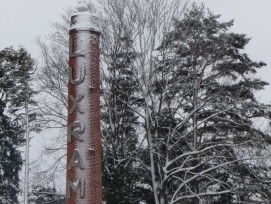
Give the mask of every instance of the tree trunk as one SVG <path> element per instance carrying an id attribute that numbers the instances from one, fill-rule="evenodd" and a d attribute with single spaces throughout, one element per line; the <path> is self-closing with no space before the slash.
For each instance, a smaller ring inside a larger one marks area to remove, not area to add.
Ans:
<path id="1" fill-rule="evenodd" d="M 155 167 L 153 149 L 153 139 L 152 134 L 150 130 L 150 122 L 149 120 L 150 116 L 148 108 L 146 107 L 145 111 L 146 113 L 146 119 L 145 117 L 146 125 L 146 129 L 148 141 L 149 151 L 151 167 L 151 179 L 152 177 L 153 190 L 155 202 L 157 204 L 159 204 L 158 192 L 158 188 L 156 180 L 155 171 Z"/>
<path id="2" fill-rule="evenodd" d="M 166 204 L 166 200 L 165 189 L 163 188 L 164 189 L 159 189 L 161 190 L 160 193 L 160 204 Z"/>
<path id="3" fill-rule="evenodd" d="M 29 172 L 29 114 L 28 103 L 28 99 L 26 99 L 25 103 L 26 125 L 26 138 L 25 155 L 25 173 L 24 190 L 24 204 L 28 204 L 28 194 Z"/>
<path id="4" fill-rule="evenodd" d="M 193 101 L 194 111 L 197 109 L 198 101 L 198 86 L 197 71 L 195 65 L 194 67 L 194 72 L 195 76 L 194 85 L 194 94 Z M 198 142 L 197 127 L 197 112 L 194 112 L 193 116 L 193 133 L 194 147 L 193 151 L 196 151 L 198 146 Z M 192 183 L 194 183 L 193 190 L 195 194 L 198 194 L 199 191 L 197 179 Z M 197 166 L 199 162 L 198 161 L 198 157 L 199 159 L 200 155 L 196 154 L 194 155 L 194 159 L 195 159 L 193 163 L 194 163 L 193 166 Z M 199 204 L 199 199 L 200 198 L 196 197 L 194 199 L 194 204 Z"/>

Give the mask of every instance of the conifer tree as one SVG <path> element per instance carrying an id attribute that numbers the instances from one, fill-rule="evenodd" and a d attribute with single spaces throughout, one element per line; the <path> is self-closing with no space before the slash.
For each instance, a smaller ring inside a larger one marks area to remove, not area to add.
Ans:
<path id="1" fill-rule="evenodd" d="M 140 180 L 140 174 L 144 173 L 141 172 L 138 164 L 138 132 L 136 131 L 139 126 L 138 118 L 132 109 L 129 105 L 130 104 L 141 107 L 140 98 L 136 97 L 137 88 L 135 79 L 133 77 L 133 73 L 131 65 L 137 54 L 131 50 L 132 41 L 127 38 L 119 36 L 115 36 L 116 42 L 108 44 L 105 42 L 111 39 L 104 39 L 104 46 L 110 46 L 115 47 L 113 52 L 107 54 L 103 53 L 104 59 L 108 66 L 103 75 L 102 116 L 103 150 L 103 163 L 104 165 L 103 172 L 104 200 L 108 203 L 117 204 L 139 202 L 142 200 L 149 200 L 151 193 L 149 190 L 144 188 Z M 110 49 L 104 49 L 105 52 Z"/>
<path id="2" fill-rule="evenodd" d="M 34 66 L 34 61 L 23 47 L 16 51 L 11 47 L 0 51 L 0 87 L 1 105 L 0 109 L 1 119 L 1 143 L 0 150 L 3 163 L 1 170 L 2 175 L 1 176 L 3 188 L 3 192 L 7 188 L 9 193 L 4 192 L 0 195 L 8 201 L 9 197 L 5 198 L 6 195 L 10 195 L 13 203 L 17 203 L 18 185 L 19 179 L 18 174 L 22 164 L 22 160 L 20 152 L 17 149 L 23 142 L 24 133 L 26 129 L 26 125 L 30 120 L 34 120 L 36 115 L 33 111 L 31 114 L 25 106 L 37 104 L 33 99 L 35 92 L 32 88 L 31 80 L 33 80 Z M 33 130 L 37 130 L 38 125 L 33 125 L 31 129 Z M 26 118 L 25 115 L 31 116 Z M 9 162 L 5 161 L 6 158 Z"/>
<path id="3" fill-rule="evenodd" d="M 25 101 L 28 100 L 30 104 L 35 104 L 35 103 L 32 97 L 35 93 L 32 87 L 33 75 L 35 71 L 34 61 L 28 53 L 24 48 L 20 48 L 16 51 L 11 47 L 3 49 L 0 53 L 0 77 L 1 81 L 0 82 L 1 92 L 3 93 L 2 97 L 7 106 L 8 112 L 11 114 L 15 114 L 19 112 L 23 109 L 25 105 Z"/>
<path id="4" fill-rule="evenodd" d="M 24 137 L 22 129 L 17 123 L 5 115 L 5 104 L 0 97 L 0 203 L 6 204 L 13 203 L 18 203 L 17 197 L 19 192 L 19 172 L 23 163 L 20 151 L 18 149 L 19 145 L 20 147 L 24 141 Z"/>
<path id="5" fill-rule="evenodd" d="M 264 66 L 264 62 L 254 62 L 242 51 L 249 41 L 245 35 L 228 32 L 234 22 L 218 22 L 219 16 L 215 15 L 201 6 L 194 5 L 185 15 L 183 19 L 174 19 L 174 29 L 166 35 L 164 41 L 158 49 L 159 53 L 155 62 L 157 69 L 157 79 L 154 84 L 155 94 L 160 95 L 163 101 L 156 125 L 152 130 L 159 132 L 154 139 L 155 147 L 155 166 L 159 181 L 161 203 L 217 203 L 253 203 L 258 201 L 267 202 L 270 198 L 270 188 L 268 184 L 271 178 L 267 173 L 270 169 L 270 164 L 264 161 L 267 155 L 259 153 L 265 151 L 266 147 L 270 146 L 270 136 L 254 124 L 258 118 L 270 120 L 270 107 L 258 101 L 254 95 L 256 91 L 261 90 L 268 84 L 254 76 L 258 69 Z"/>

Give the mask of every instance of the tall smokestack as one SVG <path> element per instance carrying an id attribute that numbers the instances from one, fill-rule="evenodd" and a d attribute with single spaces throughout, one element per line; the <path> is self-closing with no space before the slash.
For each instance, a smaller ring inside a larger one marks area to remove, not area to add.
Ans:
<path id="1" fill-rule="evenodd" d="M 102 204 L 102 185 L 101 160 L 100 115 L 100 82 L 99 59 L 99 42 L 100 32 L 98 24 L 98 18 L 89 12 L 85 3 L 81 1 L 78 6 L 77 11 L 71 18 L 71 25 L 69 33 L 70 40 L 69 51 L 69 73 L 68 96 L 68 122 L 67 145 L 67 163 L 66 198 L 66 204 Z"/>

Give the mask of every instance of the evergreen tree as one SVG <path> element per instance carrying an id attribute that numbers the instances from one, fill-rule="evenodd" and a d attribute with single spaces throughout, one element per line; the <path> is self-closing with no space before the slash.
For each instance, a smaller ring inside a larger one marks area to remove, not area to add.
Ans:
<path id="1" fill-rule="evenodd" d="M 261 154 L 270 144 L 270 136 L 255 125 L 255 121 L 259 118 L 270 120 L 270 107 L 257 101 L 254 95 L 256 90 L 262 90 L 267 83 L 254 77 L 258 69 L 264 66 L 264 62 L 254 62 L 242 51 L 249 40 L 245 35 L 228 32 L 232 25 L 233 21 L 220 23 L 218 20 L 219 16 L 213 14 L 202 6 L 193 5 L 192 9 L 187 12 L 183 19 L 174 19 L 174 30 L 167 34 L 159 49 L 159 54 L 155 62 L 157 69 L 157 79 L 154 85 L 155 94 L 163 96 L 163 103 L 157 125 L 152 127 L 154 132 L 159 127 L 155 140 L 156 152 L 155 162 L 157 172 L 160 172 L 160 196 L 164 196 L 165 203 L 229 203 L 249 203 L 270 201 L 270 177 L 267 172 L 270 171 L 270 164 L 263 162 L 266 155 Z"/>
<path id="2" fill-rule="evenodd" d="M 1 144 L 0 148 L 2 165 L 1 168 L 1 182 L 3 193 L 0 194 L 1 198 L 6 199 L 3 203 L 10 203 L 8 199 L 11 199 L 13 204 L 17 202 L 18 186 L 19 179 L 18 174 L 22 164 L 22 160 L 20 152 L 17 150 L 20 145 L 22 145 L 26 122 L 25 113 L 26 104 L 35 105 L 36 103 L 32 98 L 35 92 L 33 91 L 31 82 L 32 80 L 34 69 L 34 62 L 25 49 L 21 48 L 17 51 L 10 47 L 0 51 L 0 100 L 1 134 Z M 30 120 L 35 119 L 36 113 L 26 113 L 30 116 Z M 37 130 L 37 126 L 35 125 L 31 128 Z"/>
<path id="3" fill-rule="evenodd" d="M 103 93 L 102 122 L 103 144 L 103 165 L 104 163 L 103 173 L 104 199 L 107 203 L 116 204 L 137 203 L 143 200 L 149 200 L 151 193 L 148 188 L 145 188 L 140 179 L 143 172 L 140 173 L 140 167 L 138 163 L 138 155 L 139 149 L 137 149 L 138 141 L 138 134 L 137 129 L 139 126 L 138 119 L 131 107 L 131 104 L 139 106 L 143 104 L 140 103 L 140 98 L 136 97 L 137 86 L 133 74 L 131 65 L 136 55 L 131 49 L 132 41 L 124 37 L 119 37 L 116 44 L 110 44 L 116 46 L 113 53 L 104 56 L 108 66 L 103 78 Z"/>
<path id="4" fill-rule="evenodd" d="M 16 121 L 13 121 L 8 117 L 4 114 L 5 104 L 0 97 L 0 203 L 6 204 L 13 203 L 18 203 L 17 197 L 19 192 L 19 172 L 23 163 L 20 152 L 18 148 L 24 141 L 23 136 L 23 132 L 21 126 L 17 125 Z"/>
<path id="5" fill-rule="evenodd" d="M 25 101 L 29 101 L 29 104 L 35 104 L 35 103 L 32 97 L 35 93 L 32 87 L 33 75 L 35 71 L 34 61 L 28 53 L 24 48 L 20 48 L 16 51 L 11 47 L 3 49 L 0 53 L 0 85 L 2 94 L 2 98 L 6 104 L 9 113 L 14 114 L 18 113 L 23 110 L 25 105 Z"/>

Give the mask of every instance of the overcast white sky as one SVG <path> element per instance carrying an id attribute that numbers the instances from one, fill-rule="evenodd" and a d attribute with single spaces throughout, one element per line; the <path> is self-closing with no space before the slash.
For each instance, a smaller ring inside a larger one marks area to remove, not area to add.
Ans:
<path id="1" fill-rule="evenodd" d="M 50 29 L 50 23 L 59 19 L 65 8 L 76 5 L 77 1 L 75 0 L 0 0 L 0 26 L 1 30 L 0 35 L 1 39 L 0 44 L 0 49 L 10 46 L 14 46 L 16 49 L 19 45 L 23 45 L 30 52 L 32 52 L 33 56 L 37 56 L 35 52 L 37 51 L 37 47 L 35 44 L 35 39 L 39 36 L 44 36 Z"/>
<path id="2" fill-rule="evenodd" d="M 77 4 L 77 0 L 0 0 L 0 26 L 1 30 L 0 35 L 0 49 L 10 46 L 14 46 L 16 49 L 19 45 L 23 45 L 32 55 L 34 57 L 38 57 L 38 49 L 35 43 L 35 39 L 39 36 L 45 36 L 50 30 L 50 23 L 60 19 L 60 16 L 66 7 L 74 6 Z M 261 60 L 267 63 L 270 68 L 271 66 L 271 23 L 270 25 L 271 14 L 270 10 L 271 6 L 271 0 L 195 0 L 198 2 L 203 2 L 216 14 L 221 14 L 221 20 L 235 20 L 233 31 L 246 34 L 252 38 L 246 49 L 246 51 L 253 60 Z M 260 74 L 263 79 L 271 83 L 271 69 L 267 68 L 260 72 Z M 271 86 L 269 86 L 266 92 L 262 94 L 262 99 L 267 102 L 271 102 Z"/>

